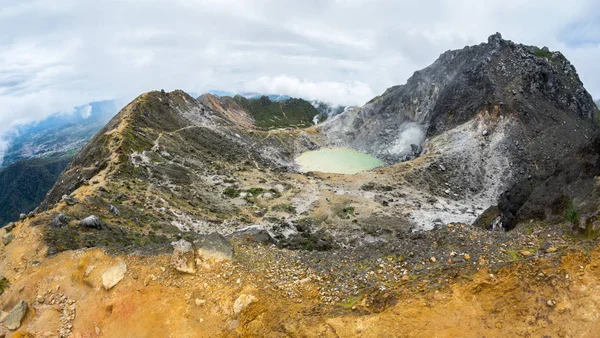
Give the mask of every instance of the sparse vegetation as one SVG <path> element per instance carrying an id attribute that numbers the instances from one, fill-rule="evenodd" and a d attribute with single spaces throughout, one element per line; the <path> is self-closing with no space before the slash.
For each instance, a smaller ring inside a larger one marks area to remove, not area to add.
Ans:
<path id="1" fill-rule="evenodd" d="M 231 186 L 232 187 L 228 187 L 223 191 L 223 195 L 224 195 L 230 198 L 234 198 L 239 196 L 240 192 L 241 191 L 236 188 Z"/>
<path id="2" fill-rule="evenodd" d="M 5 277 L 1 276 L 0 277 L 0 295 L 4 293 L 4 291 L 8 289 L 10 285 L 10 283 Z"/>
<path id="3" fill-rule="evenodd" d="M 316 115 L 320 121 L 326 119 L 320 112 L 307 101 L 301 99 L 291 98 L 284 101 L 271 101 L 268 97 L 264 96 L 257 99 L 247 99 L 239 95 L 232 98 L 235 102 L 248 111 L 255 121 L 258 127 L 264 129 L 289 128 L 289 127 L 300 128 L 305 128 L 313 125 L 313 119 Z"/>
<path id="4" fill-rule="evenodd" d="M 578 224 L 580 219 L 580 216 L 575 206 L 574 205 L 573 201 L 569 201 L 565 212 L 565 216 L 566 220 L 574 224 Z"/>
<path id="5" fill-rule="evenodd" d="M 279 204 L 272 207 L 273 212 L 274 211 L 279 211 L 286 212 L 291 214 L 295 214 L 296 212 L 296 208 L 291 204 Z"/>

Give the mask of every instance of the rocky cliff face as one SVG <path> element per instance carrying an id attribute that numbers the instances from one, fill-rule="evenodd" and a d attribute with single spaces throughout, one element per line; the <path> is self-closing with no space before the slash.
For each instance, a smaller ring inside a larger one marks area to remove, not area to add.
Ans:
<path id="1" fill-rule="evenodd" d="M 326 122 L 323 126 L 323 132 L 332 143 L 352 147 L 372 154 L 392 163 L 427 154 L 434 158 L 434 166 L 412 179 L 426 189 L 446 184 L 454 190 L 466 191 L 469 197 L 485 204 L 494 204 L 501 193 L 534 177 L 547 177 L 555 171 L 560 158 L 574 158 L 575 154 L 589 143 L 598 131 L 598 110 L 588 92 L 584 89 L 575 69 L 561 53 L 513 43 L 496 34 L 490 36 L 487 43 L 443 53 L 432 65 L 414 74 L 405 85 L 393 87 L 364 106 Z M 511 216 L 507 216 L 505 223 L 512 227 Z M 431 170 L 449 175 L 431 175 Z"/>
<path id="2" fill-rule="evenodd" d="M 566 116 L 587 121 L 595 121 L 597 110 L 591 97 L 583 87 L 575 69 L 561 53 L 514 43 L 503 39 L 499 33 L 489 37 L 488 42 L 475 46 L 469 46 L 459 50 L 445 52 L 430 66 L 417 72 L 403 85 L 390 88 L 382 95 L 373 99 L 363 107 L 352 114 L 346 114 L 330 122 L 324 129 L 336 143 L 346 144 L 383 157 L 392 162 L 402 160 L 407 153 L 401 135 L 406 123 L 411 122 L 421 127 L 422 131 L 428 138 L 432 138 L 472 120 L 483 112 L 495 110 L 502 117 L 513 117 L 528 127 L 542 129 L 548 124 L 552 124 Z"/>

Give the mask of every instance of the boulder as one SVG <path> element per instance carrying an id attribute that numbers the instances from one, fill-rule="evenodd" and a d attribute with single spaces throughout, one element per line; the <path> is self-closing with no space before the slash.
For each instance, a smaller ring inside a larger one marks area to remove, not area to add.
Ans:
<path id="1" fill-rule="evenodd" d="M 501 210 L 496 206 L 491 206 L 483 212 L 473 223 L 473 226 L 479 228 L 486 230 L 504 230 L 502 222 L 502 217 Z"/>
<path id="2" fill-rule="evenodd" d="M 27 214 L 21 213 L 19 217 L 21 221 L 27 218 Z"/>
<path id="3" fill-rule="evenodd" d="M 5 246 L 11 243 L 15 238 L 14 234 L 11 231 L 10 233 L 6 233 L 6 234 L 2 236 L 2 241 Z"/>
<path id="4" fill-rule="evenodd" d="M 99 229 L 102 227 L 102 222 L 97 216 L 93 215 L 91 215 L 80 221 L 79 225 L 82 227 L 90 228 Z"/>
<path id="5" fill-rule="evenodd" d="M 78 200 L 68 195 L 63 195 L 61 200 L 65 202 L 66 204 L 71 206 L 77 204 L 78 202 Z"/>
<path id="6" fill-rule="evenodd" d="M 10 330 L 17 330 L 21 326 L 21 322 L 25 315 L 27 311 L 27 301 L 22 300 L 16 304 L 10 312 L 4 319 L 4 325 Z"/>
<path id="7" fill-rule="evenodd" d="M 258 225 L 253 225 L 240 230 L 234 232 L 228 237 L 235 238 L 240 238 L 246 241 L 251 242 L 263 244 L 275 244 L 276 242 L 267 230 L 262 227 Z"/>
<path id="8" fill-rule="evenodd" d="M 126 263 L 122 262 L 112 267 L 103 273 L 102 278 L 102 282 L 103 286 L 106 290 L 110 289 L 120 282 L 124 277 L 126 270 L 127 272 L 127 267 Z"/>
<path id="9" fill-rule="evenodd" d="M 61 213 L 57 216 L 51 221 L 50 225 L 56 227 L 62 227 L 62 226 L 67 224 L 68 221 L 67 216 Z"/>
<path id="10" fill-rule="evenodd" d="M 222 261 L 232 259 L 234 258 L 234 251 L 232 246 L 226 238 L 220 234 L 215 232 L 208 235 L 205 235 L 194 241 L 194 245 L 197 249 L 196 250 L 197 258 L 203 261 L 211 260 L 218 261 Z"/>
<path id="11" fill-rule="evenodd" d="M 7 231 L 5 232 L 11 232 L 16 226 L 16 224 L 12 222 L 8 224 L 3 228 Z"/>
<path id="12" fill-rule="evenodd" d="M 181 272 L 192 274 L 196 274 L 196 265 L 194 257 L 194 249 L 192 243 L 189 242 L 183 239 L 171 243 L 174 249 L 171 261 L 175 269 Z"/>

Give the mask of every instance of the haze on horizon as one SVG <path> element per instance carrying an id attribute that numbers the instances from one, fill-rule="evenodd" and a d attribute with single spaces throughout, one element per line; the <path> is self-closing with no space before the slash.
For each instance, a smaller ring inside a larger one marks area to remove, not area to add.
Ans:
<path id="1" fill-rule="evenodd" d="M 91 101 L 113 99 L 123 104 L 145 91 L 160 89 L 171 90 L 180 88 L 189 92 L 202 93 L 212 89 L 284 94 L 342 104 L 361 105 L 391 86 L 404 83 L 413 72 L 430 64 L 444 51 L 484 42 L 490 34 L 500 31 L 505 39 L 561 51 L 575 66 L 587 89 L 597 100 L 600 96 L 600 4 L 591 0 L 562 1 L 478 0 L 451 1 L 441 0 L 418 1 L 356 0 L 297 1 L 285 0 L 154 0 L 150 1 L 4 0 L 0 10 L 0 28 L 7 33 L 0 36 L 0 138 L 16 125 L 39 120 L 53 113 L 70 111 Z"/>

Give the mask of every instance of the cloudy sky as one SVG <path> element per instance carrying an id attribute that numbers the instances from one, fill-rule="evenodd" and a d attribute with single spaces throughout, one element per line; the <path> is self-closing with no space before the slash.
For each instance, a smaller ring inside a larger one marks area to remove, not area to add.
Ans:
<path id="1" fill-rule="evenodd" d="M 96 100 L 115 99 L 124 104 L 142 92 L 157 89 L 173 90 L 178 88 L 198 93 L 213 89 L 287 94 L 339 103 L 360 105 L 392 85 L 404 83 L 413 72 L 433 62 L 442 52 L 485 41 L 490 34 L 500 31 L 506 39 L 562 51 L 575 65 L 586 87 L 596 99 L 600 98 L 600 8 L 597 1 L 531 0 L 301 0 L 131 0 L 127 1 L 87 0 L 0 0 L 0 136 L 16 124 L 34 120 Z"/>

